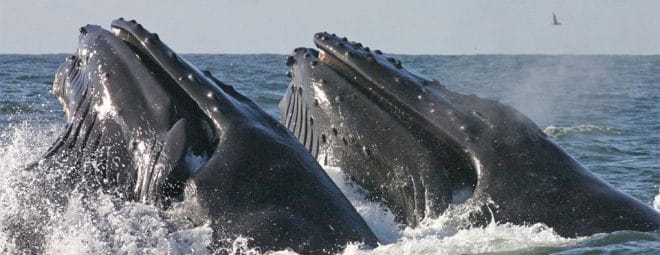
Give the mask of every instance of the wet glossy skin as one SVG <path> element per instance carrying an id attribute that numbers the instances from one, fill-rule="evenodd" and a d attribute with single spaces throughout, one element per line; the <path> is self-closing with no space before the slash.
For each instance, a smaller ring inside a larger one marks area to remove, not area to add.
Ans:
<path id="1" fill-rule="evenodd" d="M 62 185 L 72 188 L 115 190 L 120 196 L 167 208 L 172 201 L 181 201 L 192 222 L 199 225 L 210 224 L 214 231 L 214 248 L 231 246 L 231 241 L 238 236 L 253 238 L 249 245 L 266 251 L 290 248 L 304 254 L 333 253 L 349 242 L 362 242 L 375 247 L 377 239 L 359 215 L 319 165 L 285 128 L 250 100 L 205 72 L 199 71 L 164 44 L 157 35 L 146 30 L 138 22 L 119 19 L 112 22 L 112 32 L 90 25 L 81 28 L 80 47 L 77 54 L 67 60 L 58 72 L 53 89 L 65 108 L 68 120 L 67 129 L 41 161 L 29 168 L 35 171 L 53 171 L 62 167 L 73 169 Z"/>
<path id="2" fill-rule="evenodd" d="M 579 236 L 619 230 L 651 231 L 660 228 L 660 214 L 647 205 L 616 189 L 591 173 L 552 142 L 533 122 L 516 110 L 496 101 L 453 92 L 437 82 L 417 75 L 405 69 L 400 61 L 346 39 L 326 33 L 317 33 L 313 39 L 319 50 L 297 48 L 288 60 L 292 83 L 280 105 L 283 116 L 282 121 L 317 158 L 320 163 L 341 167 L 344 172 L 369 191 L 374 199 L 381 200 L 392 209 L 401 221 L 414 226 L 425 216 L 439 215 L 452 203 L 461 203 L 467 198 L 478 203 L 495 202 L 488 209 L 485 204 L 481 214 L 475 214 L 475 222 L 488 222 L 493 216 L 496 221 L 523 224 L 542 222 L 552 227 L 562 236 Z"/>

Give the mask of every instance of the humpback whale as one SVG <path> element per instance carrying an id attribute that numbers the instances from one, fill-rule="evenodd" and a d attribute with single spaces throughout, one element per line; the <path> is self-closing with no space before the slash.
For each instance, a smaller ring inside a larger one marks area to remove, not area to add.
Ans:
<path id="1" fill-rule="evenodd" d="M 413 227 L 426 217 L 437 216 L 456 204 L 476 205 L 470 220 L 476 225 L 485 224 L 492 220 L 517 224 L 544 223 L 562 236 L 571 237 L 621 230 L 654 231 L 660 229 L 660 214 L 649 206 L 613 187 L 582 166 L 543 133 L 534 122 L 513 108 L 494 100 L 456 93 L 437 81 L 428 79 L 403 67 L 401 61 L 355 42 L 325 32 L 314 34 L 316 49 L 297 48 L 287 60 L 291 82 L 279 106 L 282 114 L 281 121 L 322 165 L 340 167 L 347 176 L 365 189 L 371 199 L 381 202 L 392 210 L 400 222 Z"/>
<path id="2" fill-rule="evenodd" d="M 181 203 L 190 220 L 197 225 L 209 224 L 213 230 L 214 248 L 231 247 L 231 240 L 239 236 L 252 238 L 249 244 L 264 251 L 290 249 L 306 254 L 334 253 L 349 242 L 360 242 L 375 247 L 378 240 L 350 203 L 315 160 L 285 127 L 232 87 L 217 80 L 208 72 L 200 71 L 160 40 L 157 34 L 149 32 L 139 22 L 119 19 L 112 22 L 111 32 L 93 24 L 80 28 L 79 49 L 59 68 L 53 83 L 53 92 L 63 105 L 67 121 L 66 129 L 42 159 L 28 167 L 28 171 L 40 171 L 46 174 L 57 169 L 66 169 L 66 174 L 52 185 L 63 189 L 94 190 L 100 189 L 128 199 L 155 205 L 167 209 L 175 202 Z M 27 235 L 22 237 L 26 246 L 36 243 Z"/>

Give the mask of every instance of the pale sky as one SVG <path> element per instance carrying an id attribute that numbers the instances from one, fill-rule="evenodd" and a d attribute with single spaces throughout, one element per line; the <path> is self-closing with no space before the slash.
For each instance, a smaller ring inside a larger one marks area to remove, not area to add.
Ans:
<path id="1" fill-rule="evenodd" d="M 96 24 L 108 28 L 112 20 L 120 17 L 137 20 L 180 53 L 274 53 L 285 54 L 300 46 L 313 47 L 312 38 L 315 32 L 326 31 L 360 41 L 374 49 L 379 48 L 391 53 L 416 54 L 660 54 L 660 0 L 610 0 L 530 1 L 519 0 L 495 1 L 486 0 L 454 1 L 424 0 L 395 1 L 387 0 L 337 0 L 319 1 L 287 0 L 209 0 L 189 1 L 159 0 L 0 0 L 0 53 L 72 53 L 77 47 L 78 27 L 87 24 Z M 553 11 L 557 14 L 561 26 L 551 26 Z"/>

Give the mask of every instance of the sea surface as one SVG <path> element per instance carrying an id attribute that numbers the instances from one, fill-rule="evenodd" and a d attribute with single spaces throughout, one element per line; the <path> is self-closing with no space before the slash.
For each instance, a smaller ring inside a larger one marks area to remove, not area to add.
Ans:
<path id="1" fill-rule="evenodd" d="M 425 76 L 436 79 L 453 91 L 495 99 L 511 105 L 528 116 L 558 144 L 586 167 L 619 189 L 660 210 L 660 56 L 513 56 L 503 55 L 453 56 L 406 55 L 399 56 L 405 67 Z M 563 238 L 543 224 L 523 226 L 496 223 L 497 219 L 486 227 L 464 229 L 457 227 L 461 217 L 451 211 L 435 219 L 428 219 L 418 228 L 403 228 L 393 221 L 393 216 L 381 205 L 366 201 L 357 188 L 346 181 L 339 168 L 327 168 L 328 172 L 384 243 L 374 250 L 360 250 L 359 244 L 349 244 L 343 254 L 660 254 L 660 231 L 646 233 L 625 231 L 575 238 Z M 39 201 L 24 203 L 19 198 L 33 192 L 28 184 L 45 176 L 22 171 L 23 166 L 37 159 L 47 150 L 64 128 L 64 115 L 61 106 L 51 92 L 53 76 L 66 55 L 0 55 L 0 200 L 0 254 L 16 252 L 12 232 L 15 217 L 29 219 Z M 66 206 L 46 206 L 45 210 L 49 220 L 43 222 L 47 254 L 207 254 L 206 246 L 212 242 L 209 226 L 194 226 L 187 222 L 180 210 L 162 211 L 154 207 L 101 194 L 90 201 L 85 194 L 73 192 Z M 278 103 L 288 85 L 284 55 L 184 55 L 188 60 L 202 69 L 207 69 L 217 77 L 255 101 L 269 113 L 279 119 Z M 256 254 L 263 252 L 246 244 L 250 237 L 236 238 L 228 251 Z M 279 251 L 278 254 L 291 254 L 291 251 Z"/>

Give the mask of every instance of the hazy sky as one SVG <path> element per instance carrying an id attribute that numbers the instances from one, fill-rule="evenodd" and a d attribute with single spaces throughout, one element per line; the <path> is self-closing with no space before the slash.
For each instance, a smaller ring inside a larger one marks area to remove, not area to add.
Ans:
<path id="1" fill-rule="evenodd" d="M 541 1 L 449 1 L 427 0 L 411 1 L 369 0 L 365 1 L 351 0 L 308 1 L 296 0 L 224 0 L 220 1 L 128 0 L 0 0 L 0 53 L 72 53 L 77 46 L 78 28 L 85 24 L 97 24 L 107 28 L 112 20 L 119 17 L 137 20 L 156 33 L 177 52 L 188 53 L 288 53 L 297 46 L 311 47 L 313 33 L 320 31 L 328 31 L 360 41 L 369 46 L 393 53 L 422 54 L 623 54 L 660 54 L 660 0 L 612 1 L 601 0 Z M 551 26 L 552 11 L 556 13 L 562 26 Z"/>

